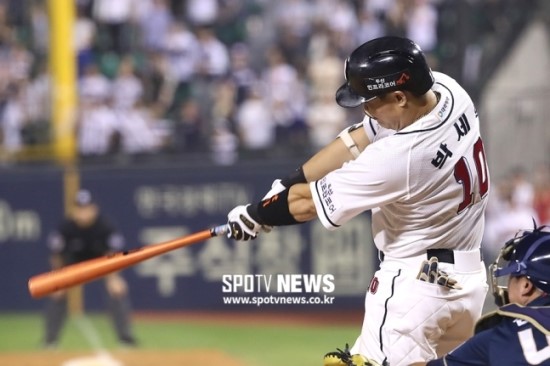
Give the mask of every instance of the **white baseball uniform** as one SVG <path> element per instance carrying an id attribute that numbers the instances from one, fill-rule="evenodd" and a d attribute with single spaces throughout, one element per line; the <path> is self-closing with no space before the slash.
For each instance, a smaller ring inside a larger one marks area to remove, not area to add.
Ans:
<path id="1" fill-rule="evenodd" d="M 320 221 L 327 229 L 335 229 L 363 211 L 372 210 L 372 230 L 376 247 L 380 250 L 383 259 L 372 280 L 366 296 L 364 321 L 361 333 L 351 351 L 394 366 L 408 365 L 414 362 L 427 361 L 447 352 L 468 338 L 473 332 L 473 325 L 480 315 L 487 290 L 485 267 L 480 257 L 480 245 L 484 228 L 484 212 L 489 191 L 489 175 L 480 133 L 479 119 L 472 101 L 464 89 L 448 76 L 437 72 L 432 90 L 439 94 L 438 104 L 430 113 L 398 132 L 384 129 L 373 119 L 366 117 L 362 123 L 371 142 L 359 157 L 315 182 L 309 184 Z M 416 279 L 421 263 L 434 248 L 446 254 L 447 258 L 440 258 L 440 268 L 456 279 L 463 289 L 448 289 Z"/>

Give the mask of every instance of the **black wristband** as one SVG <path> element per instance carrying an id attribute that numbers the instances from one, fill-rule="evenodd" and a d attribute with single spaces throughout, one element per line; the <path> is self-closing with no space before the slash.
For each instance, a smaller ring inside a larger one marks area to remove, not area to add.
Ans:
<path id="1" fill-rule="evenodd" d="M 293 172 L 287 176 L 281 179 L 281 183 L 284 187 L 289 188 L 293 185 L 295 184 L 302 183 L 307 183 L 307 181 L 302 166 L 298 168 Z"/>
<path id="2" fill-rule="evenodd" d="M 276 226 L 292 225 L 302 223 L 295 219 L 289 211 L 288 198 L 289 190 L 285 189 L 284 191 L 256 204 L 252 204 L 247 207 L 247 211 L 251 217 L 261 225 Z"/>

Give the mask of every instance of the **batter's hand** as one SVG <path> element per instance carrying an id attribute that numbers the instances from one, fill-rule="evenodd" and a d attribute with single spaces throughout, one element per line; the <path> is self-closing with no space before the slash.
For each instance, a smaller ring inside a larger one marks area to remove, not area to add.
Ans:
<path id="1" fill-rule="evenodd" d="M 248 205 L 240 205 L 231 210 L 228 215 L 228 225 L 230 229 L 226 236 L 231 239 L 246 241 L 255 239 L 259 232 L 263 230 L 262 225 L 255 221 L 250 215 L 247 210 Z"/>
<path id="2" fill-rule="evenodd" d="M 460 289 L 462 288 L 455 279 L 450 278 L 448 274 L 438 268 L 438 261 L 437 257 L 432 257 L 428 260 L 424 260 L 421 265 L 420 270 L 417 276 L 417 279 L 425 282 L 432 283 L 451 289 Z"/>

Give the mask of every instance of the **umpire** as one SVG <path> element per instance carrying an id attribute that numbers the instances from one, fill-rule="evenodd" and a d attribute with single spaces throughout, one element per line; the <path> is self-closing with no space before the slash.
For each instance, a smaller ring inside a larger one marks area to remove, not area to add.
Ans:
<path id="1" fill-rule="evenodd" d="M 111 252 L 120 251 L 124 245 L 124 238 L 102 214 L 90 191 L 82 189 L 77 192 L 73 206 L 68 217 L 62 221 L 58 229 L 49 235 L 48 244 L 51 253 L 50 260 L 53 269 L 102 256 Z M 127 284 L 119 274 L 115 273 L 105 278 L 105 285 L 108 296 L 108 307 L 119 342 L 123 346 L 136 346 L 136 341 L 131 331 L 130 307 Z M 67 291 L 58 291 L 51 296 L 46 307 L 45 318 L 45 331 L 44 346 L 48 348 L 56 348 L 59 336 L 67 316 Z"/>

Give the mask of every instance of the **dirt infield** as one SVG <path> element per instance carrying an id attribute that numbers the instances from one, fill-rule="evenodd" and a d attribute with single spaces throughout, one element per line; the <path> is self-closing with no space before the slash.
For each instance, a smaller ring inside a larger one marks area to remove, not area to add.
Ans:
<path id="1" fill-rule="evenodd" d="M 4 353 L 0 354 L 0 365 L 23 366 L 153 366 L 212 365 L 235 366 L 245 366 L 244 363 L 233 357 L 216 350 L 206 349 L 204 350 L 190 350 L 186 351 L 166 350 L 153 351 L 151 350 L 127 350 L 117 351 L 106 354 L 96 354 L 83 352 L 47 351 L 40 351 L 29 353 Z"/>

